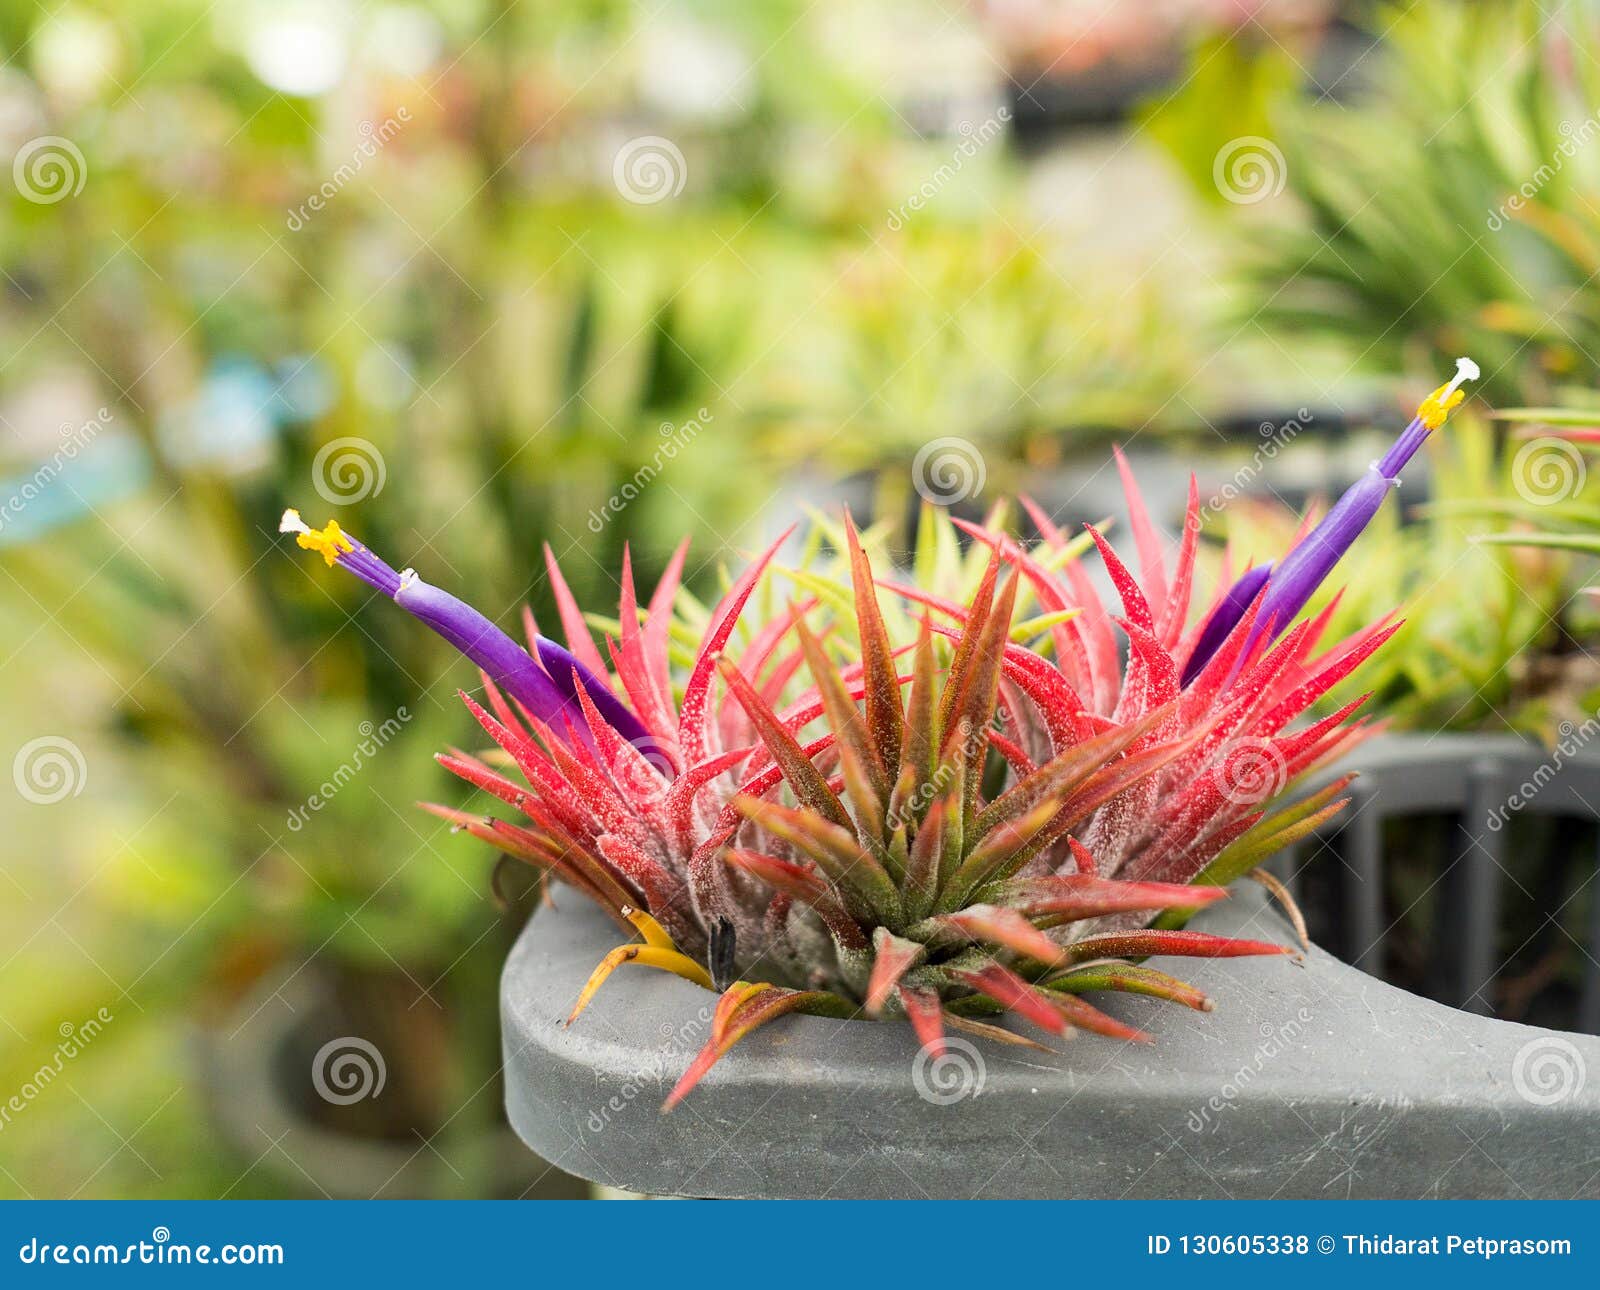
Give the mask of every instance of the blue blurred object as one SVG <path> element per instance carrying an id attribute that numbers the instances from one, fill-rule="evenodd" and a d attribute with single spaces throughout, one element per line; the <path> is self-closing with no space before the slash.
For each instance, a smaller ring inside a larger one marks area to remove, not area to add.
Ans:
<path id="1" fill-rule="evenodd" d="M 334 402 L 336 391 L 334 380 L 328 366 L 314 355 L 295 354 L 279 360 L 272 366 L 277 387 L 271 410 L 282 422 L 303 424 L 318 419 L 330 409 Z"/>
<path id="2" fill-rule="evenodd" d="M 276 414 L 281 389 L 266 369 L 252 358 L 228 357 L 214 361 L 193 398 L 162 419 L 160 433 L 163 450 L 176 466 L 212 466 L 231 473 L 242 473 L 265 463 L 278 427 Z"/>
<path id="3" fill-rule="evenodd" d="M 0 484 L 0 547 L 24 544 L 139 490 L 150 476 L 150 464 L 143 446 L 133 437 L 123 432 L 102 432 L 87 441 L 73 438 L 30 472 L 17 474 Z"/>

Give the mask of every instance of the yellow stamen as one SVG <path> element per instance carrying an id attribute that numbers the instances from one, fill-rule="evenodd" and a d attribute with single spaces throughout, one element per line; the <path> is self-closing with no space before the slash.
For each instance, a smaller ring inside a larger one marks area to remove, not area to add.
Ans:
<path id="1" fill-rule="evenodd" d="M 1441 386 L 1427 397 L 1419 406 L 1416 413 L 1417 417 L 1428 430 L 1436 430 L 1444 423 L 1450 412 L 1464 400 L 1465 392 L 1459 389 L 1447 393 L 1448 386 Z"/>
<path id="2" fill-rule="evenodd" d="M 290 508 L 284 511 L 278 530 L 283 533 L 295 533 L 299 547 L 321 553 L 329 567 L 335 565 L 338 555 L 355 550 L 353 541 L 343 533 L 337 521 L 330 519 L 322 530 L 312 530 L 305 524 L 297 510 Z"/>
<path id="3" fill-rule="evenodd" d="M 1467 381 L 1479 379 L 1480 369 L 1470 358 L 1459 358 L 1457 362 L 1457 371 L 1451 381 L 1439 387 L 1423 400 L 1417 409 L 1416 416 L 1429 431 L 1438 429 L 1445 421 L 1450 413 L 1463 402 L 1466 393 L 1459 387 Z"/>

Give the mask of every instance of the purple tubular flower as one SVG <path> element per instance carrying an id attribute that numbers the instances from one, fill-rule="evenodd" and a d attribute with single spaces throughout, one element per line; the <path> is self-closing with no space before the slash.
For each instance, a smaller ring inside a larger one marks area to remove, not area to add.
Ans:
<path id="1" fill-rule="evenodd" d="M 566 735 L 568 726 L 587 742 L 591 738 L 573 680 L 574 670 L 597 711 L 623 738 L 639 747 L 652 741 L 643 723 L 611 691 L 609 685 L 556 643 L 537 637 L 538 661 L 484 615 L 452 594 L 425 582 L 411 570 L 400 573 L 331 521 L 323 530 L 311 530 L 293 509 L 284 512 L 279 531 L 295 533 L 300 546 L 319 552 L 330 566 L 336 564 L 387 596 L 480 667 L 503 690 L 558 734 Z"/>
<path id="2" fill-rule="evenodd" d="M 1398 483 L 1399 474 L 1432 431 L 1420 414 L 1412 420 L 1383 457 L 1375 465 L 1380 473 Z"/>
<path id="3" fill-rule="evenodd" d="M 1247 657 L 1252 646 L 1267 629 L 1275 639 L 1295 618 L 1355 540 L 1369 524 L 1399 480 L 1384 474 L 1376 463 L 1346 491 L 1318 525 L 1279 562 L 1271 578 L 1255 628 L 1240 657 Z"/>
<path id="4" fill-rule="evenodd" d="M 586 730 L 581 708 L 565 694 L 522 647 L 473 607 L 407 571 L 393 597 L 395 603 L 425 624 L 486 672 L 498 686 L 523 704 L 532 715 L 559 732 L 569 720 L 575 730 Z"/>
<path id="5" fill-rule="evenodd" d="M 1272 641 L 1294 621 L 1324 580 L 1378 512 L 1388 494 L 1400 484 L 1399 474 L 1431 433 L 1465 397 L 1459 386 L 1480 376 L 1478 366 L 1469 358 L 1460 358 L 1454 378 L 1431 393 L 1385 455 L 1339 498 L 1326 517 L 1272 569 L 1257 621 L 1240 655 L 1236 673 L 1265 634 Z M 1190 684 L 1236 624 L 1260 586 L 1259 578 L 1241 603 L 1237 603 L 1241 586 L 1257 571 L 1252 569 L 1232 588 L 1205 625 L 1183 673 L 1182 686 Z"/>
<path id="6" fill-rule="evenodd" d="M 1272 566 L 1268 564 L 1249 568 L 1233 585 L 1208 617 L 1182 674 L 1180 685 L 1185 688 L 1195 680 L 1234 629 L 1271 574 Z"/>
<path id="7" fill-rule="evenodd" d="M 627 740 L 637 747 L 654 746 L 654 741 L 647 730 L 629 708 L 616 697 L 609 685 L 560 644 L 539 635 L 534 641 L 541 664 L 559 691 L 576 706 L 577 691 L 572 679 L 575 674 L 600 715 Z"/>
<path id="8" fill-rule="evenodd" d="M 340 549 L 330 564 L 334 562 L 373 588 L 392 598 L 400 591 L 401 575 L 363 544 L 344 534 L 338 533 L 344 539 L 342 546 L 349 549 Z M 290 522 L 286 518 L 280 525 L 280 531 L 299 531 L 283 529 L 283 524 Z M 292 512 L 285 512 L 286 517 Z"/>

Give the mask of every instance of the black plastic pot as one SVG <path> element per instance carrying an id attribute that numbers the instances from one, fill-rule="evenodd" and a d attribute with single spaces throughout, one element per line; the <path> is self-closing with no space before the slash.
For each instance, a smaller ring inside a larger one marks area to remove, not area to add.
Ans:
<path id="1" fill-rule="evenodd" d="M 1303 960 L 1223 960 L 1167 964 L 1217 999 L 1210 1016 L 1118 995 L 1104 1006 L 1156 1036 L 1150 1047 L 1079 1035 L 1051 1053 L 954 1041 L 945 1060 L 931 1062 L 904 1025 L 794 1017 L 777 1022 L 741 1042 L 674 1113 L 660 1114 L 662 1100 L 706 1035 L 715 997 L 679 979 L 636 969 L 634 979 L 605 988 L 571 1030 L 560 1024 L 589 971 L 618 937 L 606 919 L 571 895 L 532 919 L 506 965 L 501 992 L 508 1116 L 525 1143 L 564 1170 L 608 1185 L 660 1194 L 714 1196 L 1326 1197 L 1600 1197 L 1600 1039 L 1533 1028 L 1476 1015 L 1400 990 L 1316 948 Z M 1417 810 L 1495 808 L 1491 793 L 1536 772 L 1544 754 L 1525 745 L 1444 740 L 1375 745 L 1360 759 L 1369 770 L 1339 848 L 1312 848 L 1315 866 L 1349 861 L 1359 893 L 1386 862 L 1378 821 Z M 1245 884 L 1230 901 L 1204 912 L 1195 927 L 1290 942 L 1290 929 L 1256 886 Z M 1478 970 L 1483 956 L 1463 943 L 1492 925 L 1493 904 L 1473 903 L 1460 929 L 1440 938 L 1461 973 Z M 1537 811 L 1554 788 L 1595 787 L 1590 800 L 1600 805 L 1600 766 L 1565 764 L 1521 808 Z M 1472 860 L 1465 890 L 1482 893 L 1498 885 Z M 1372 907 L 1356 902 L 1352 918 L 1371 919 Z"/>

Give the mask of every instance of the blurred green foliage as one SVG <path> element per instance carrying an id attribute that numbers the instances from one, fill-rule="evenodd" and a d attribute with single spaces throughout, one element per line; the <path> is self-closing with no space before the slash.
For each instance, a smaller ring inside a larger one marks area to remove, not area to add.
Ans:
<path id="1" fill-rule="evenodd" d="M 1372 21 L 1385 43 L 1364 72 L 1373 85 L 1352 104 L 1284 101 L 1277 115 L 1289 191 L 1300 207 L 1299 218 L 1260 230 L 1247 284 L 1267 300 L 1260 317 L 1280 327 L 1341 335 L 1371 366 L 1438 370 L 1462 352 L 1475 356 L 1485 373 L 1481 391 L 1493 401 L 1555 402 L 1600 383 L 1600 309 L 1592 281 L 1600 264 L 1600 118 L 1600 64 L 1594 53 L 1600 16 L 1583 4 L 1552 12 L 1531 0 L 1492 0 L 1471 6 L 1427 0 L 1417 5 L 1377 5 Z"/>
<path id="2" fill-rule="evenodd" d="M 1177 90 L 1162 94 L 1142 112 L 1142 125 L 1147 135 L 1167 149 L 1199 195 L 1217 206 L 1227 201 L 1215 178 L 1217 155 L 1237 138 L 1269 136 L 1274 112 L 1287 96 L 1301 89 L 1303 65 L 1296 53 L 1269 34 L 1251 27 L 1222 36 L 1209 36 L 1195 41 L 1188 55 L 1187 73 Z"/>

